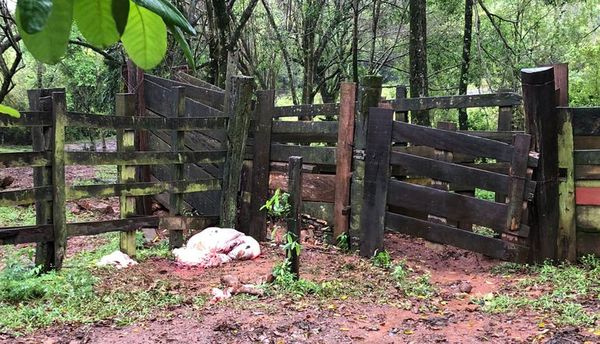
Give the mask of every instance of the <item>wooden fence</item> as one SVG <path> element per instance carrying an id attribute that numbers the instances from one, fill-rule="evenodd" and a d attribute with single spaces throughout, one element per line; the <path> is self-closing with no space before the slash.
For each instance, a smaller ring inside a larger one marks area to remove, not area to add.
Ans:
<path id="1" fill-rule="evenodd" d="M 250 103 L 247 98 L 241 99 L 239 90 L 252 83 L 248 78 L 232 77 L 233 88 L 230 116 L 209 112 L 202 116 L 182 117 L 183 103 L 182 88 L 174 88 L 174 103 L 159 105 L 152 102 L 150 106 L 167 106 L 173 117 L 135 117 L 136 100 L 134 94 L 117 94 L 116 115 L 109 116 L 66 111 L 65 94 L 63 90 L 29 90 L 30 105 L 33 111 L 23 112 L 20 118 L 0 117 L 0 127 L 23 126 L 32 128 L 33 150 L 29 152 L 0 154 L 0 167 L 34 167 L 34 188 L 0 192 L 0 205 L 7 206 L 36 203 L 36 226 L 0 228 L 0 244 L 38 243 L 35 263 L 48 269 L 62 267 L 68 237 L 114 232 L 121 232 L 121 250 L 130 255 L 135 255 L 135 231 L 143 227 L 160 227 L 170 229 L 170 242 L 173 247 L 181 246 L 183 239 L 182 232 L 194 219 L 182 216 L 182 197 L 186 194 L 224 190 L 222 202 L 229 203 L 227 187 L 221 188 L 227 179 L 236 194 L 239 181 L 239 173 L 228 173 L 200 178 L 187 178 L 183 172 L 187 164 L 218 164 L 231 166 L 230 171 L 238 170 L 242 160 L 235 155 L 241 156 L 243 149 L 226 140 L 226 148 L 216 147 L 188 150 L 184 149 L 185 133 L 193 131 L 207 132 L 218 131 L 228 131 L 233 134 L 239 128 L 233 119 L 247 116 Z M 66 200 L 110 196 L 120 197 L 120 220 L 81 223 L 66 223 Z M 117 152 L 81 152 L 65 151 L 65 127 L 81 127 L 111 129 L 117 129 Z M 65 168 L 69 165 L 118 165 L 118 180 L 116 184 L 67 186 L 65 182 Z M 137 216 L 135 197 L 161 194 L 168 193 L 171 216 L 163 218 L 148 216 Z M 167 150 L 143 151 L 136 150 L 133 131 L 142 129 L 163 133 L 176 143 Z M 168 177 L 161 181 L 141 182 L 136 180 L 135 166 L 163 166 Z M 221 220 L 233 215 L 220 213 Z M 252 94 L 252 87 L 246 87 L 245 92 Z"/>

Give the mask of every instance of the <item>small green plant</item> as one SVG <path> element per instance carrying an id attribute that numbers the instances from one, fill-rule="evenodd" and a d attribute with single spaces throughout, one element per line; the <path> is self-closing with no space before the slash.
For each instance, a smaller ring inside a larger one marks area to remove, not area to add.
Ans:
<path id="1" fill-rule="evenodd" d="M 414 272 L 410 267 L 408 267 L 404 261 L 401 261 L 395 265 L 392 272 L 392 276 L 396 282 L 396 287 L 406 295 L 410 297 L 427 298 L 435 295 L 435 289 L 431 283 L 429 274 L 425 274 L 413 276 Z"/>
<path id="2" fill-rule="evenodd" d="M 286 259 L 273 267 L 272 273 L 274 277 L 274 280 L 272 284 L 264 286 L 266 292 L 272 294 L 291 295 L 296 298 L 301 298 L 307 295 L 315 295 L 325 297 L 329 297 L 337 295 L 340 291 L 344 290 L 338 281 L 325 281 L 318 283 L 304 279 L 296 279 L 294 274 L 291 272 L 290 261 Z"/>
<path id="3" fill-rule="evenodd" d="M 392 260 L 391 256 L 388 251 L 384 250 L 382 251 L 376 251 L 372 258 L 371 257 L 371 262 L 374 266 L 379 267 L 384 269 L 388 269 L 390 268 L 392 264 Z"/>
<path id="4" fill-rule="evenodd" d="M 345 232 L 341 234 L 336 238 L 337 243 L 337 247 L 341 249 L 342 251 L 346 251 L 346 252 L 350 250 L 349 235 Z"/>
<path id="5" fill-rule="evenodd" d="M 280 219 L 284 218 L 288 216 L 291 209 L 291 206 L 288 201 L 289 197 L 289 194 L 284 192 L 282 193 L 280 189 L 277 189 L 273 195 L 259 210 L 266 210 L 268 215 L 274 218 Z"/>
<path id="6" fill-rule="evenodd" d="M 285 251 L 288 258 L 290 258 L 291 253 L 294 252 L 298 256 L 299 256 L 302 248 L 301 244 L 297 241 L 297 239 L 294 234 L 290 232 L 286 232 L 285 236 L 284 237 L 284 244 L 283 248 Z"/>

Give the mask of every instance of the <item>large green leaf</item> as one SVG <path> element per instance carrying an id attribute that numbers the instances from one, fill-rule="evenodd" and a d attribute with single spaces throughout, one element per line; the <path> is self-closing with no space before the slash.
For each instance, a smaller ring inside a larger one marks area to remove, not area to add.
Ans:
<path id="1" fill-rule="evenodd" d="M 4 105 L 0 104 L 0 113 L 2 114 L 6 114 L 12 117 L 19 118 L 20 118 L 20 112 L 15 109 L 11 107 Z"/>
<path id="2" fill-rule="evenodd" d="M 182 32 L 180 28 L 170 25 L 169 26 L 169 31 L 171 32 L 181 48 L 188 62 L 189 67 L 193 70 L 195 70 L 195 63 L 193 55 L 191 49 Z"/>
<path id="3" fill-rule="evenodd" d="M 74 0 L 74 16 L 77 23 L 78 27 L 82 34 L 88 42 L 100 48 L 106 48 L 117 42 L 120 37 L 115 20 L 113 19 L 112 8 L 112 1 L 102 0 Z"/>
<path id="4" fill-rule="evenodd" d="M 72 0 L 54 0 L 52 10 L 46 24 L 40 32 L 33 34 L 29 34 L 23 29 L 23 24 L 20 20 L 20 9 L 17 7 L 16 18 L 19 32 L 29 52 L 39 61 L 49 64 L 54 64 L 60 61 L 66 51 L 71 29 L 73 17 L 73 5 Z"/>
<path id="5" fill-rule="evenodd" d="M 134 3 L 130 3 L 130 7 L 127 25 L 121 39 L 125 49 L 130 58 L 134 61 L 136 65 L 144 69 L 149 69 L 154 67 L 160 63 L 166 52 L 167 44 L 167 33 L 166 26 L 162 19 L 158 15 L 143 7 L 139 6 Z"/>
<path id="6" fill-rule="evenodd" d="M 18 0 L 17 7 L 19 14 L 19 19 L 24 31 L 29 34 L 34 34 L 41 31 L 47 22 L 47 21 L 52 9 L 52 0 Z"/>
<path id="7" fill-rule="evenodd" d="M 175 6 L 171 4 L 169 0 L 132 0 L 137 4 L 148 9 L 157 14 L 167 23 L 180 28 L 184 31 L 190 34 L 195 35 L 196 33 L 194 29 L 187 20 Z"/>
<path id="8" fill-rule="evenodd" d="M 126 27 L 129 12 L 130 0 L 112 0 L 112 10 L 113 18 L 116 24 L 119 35 L 122 35 Z"/>

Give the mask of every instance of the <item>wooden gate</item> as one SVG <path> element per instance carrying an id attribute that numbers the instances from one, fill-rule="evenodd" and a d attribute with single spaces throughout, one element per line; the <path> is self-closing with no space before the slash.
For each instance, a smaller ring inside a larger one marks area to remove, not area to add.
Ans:
<path id="1" fill-rule="evenodd" d="M 395 111 L 381 108 L 371 108 L 367 122 L 367 141 L 365 159 L 364 203 L 361 215 L 361 254 L 367 256 L 383 248 L 383 229 L 420 237 L 436 242 L 455 246 L 501 259 L 522 262 L 528 259 L 528 246 L 529 228 L 526 224 L 527 201 L 532 199 L 536 184 L 531 179 L 531 169 L 537 165 L 537 159 L 530 154 L 530 136 L 525 134 L 514 134 L 512 144 L 496 141 L 463 133 L 420 126 L 392 120 Z M 493 196 L 485 199 L 455 192 L 469 187 L 506 195 L 506 202 L 495 202 Z M 457 156 L 461 162 L 474 159 L 475 163 L 463 164 L 452 162 Z"/>

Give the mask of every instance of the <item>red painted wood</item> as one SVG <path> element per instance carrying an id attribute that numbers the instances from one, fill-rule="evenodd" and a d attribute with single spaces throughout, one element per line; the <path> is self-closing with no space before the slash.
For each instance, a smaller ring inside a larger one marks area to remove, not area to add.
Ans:
<path id="1" fill-rule="evenodd" d="M 576 205 L 596 205 L 600 206 L 600 187 L 577 187 L 576 190 Z"/>

